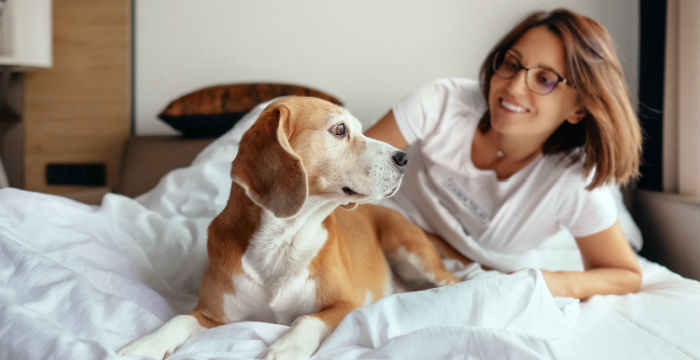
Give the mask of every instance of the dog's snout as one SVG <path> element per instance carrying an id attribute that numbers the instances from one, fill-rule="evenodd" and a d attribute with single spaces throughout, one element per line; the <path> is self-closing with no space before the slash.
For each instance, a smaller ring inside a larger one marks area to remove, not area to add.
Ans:
<path id="1" fill-rule="evenodd" d="M 408 161 L 408 156 L 405 152 L 399 151 L 395 152 L 392 156 L 392 158 L 395 164 L 401 168 L 405 167 Z"/>

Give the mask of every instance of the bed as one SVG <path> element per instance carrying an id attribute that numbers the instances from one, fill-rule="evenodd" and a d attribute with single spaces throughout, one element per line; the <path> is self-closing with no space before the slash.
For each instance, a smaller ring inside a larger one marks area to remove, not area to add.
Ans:
<path id="1" fill-rule="evenodd" d="M 63 197 L 12 189 L 0 189 L 0 359 L 118 359 L 115 350 L 137 337 L 151 331 L 176 314 L 189 312 L 196 303 L 198 283 L 206 265 L 206 228 L 213 217 L 224 207 L 230 186 L 229 169 L 241 136 L 262 108 L 258 106 L 241 117 L 231 129 L 215 139 L 181 139 L 143 138 L 130 140 L 125 153 L 125 179 L 118 190 L 134 197 L 115 193 L 106 194 L 99 205 L 89 205 Z M 465 281 L 448 287 L 394 295 L 350 313 L 320 347 L 313 359 L 550 359 L 609 359 L 632 358 L 657 359 L 700 359 L 700 282 L 679 276 L 659 264 L 638 258 L 644 274 L 641 292 L 624 296 L 596 296 L 586 301 L 551 297 L 538 270 L 524 269 L 509 275 L 445 260 L 447 266 Z M 257 322 L 242 322 L 211 329 L 185 343 L 169 359 L 254 359 L 285 330 L 286 326 Z M 544 269 L 580 269 L 582 265 L 572 238 L 563 236 L 551 239 L 538 254 Z M 146 170 L 156 160 L 161 167 L 182 166 L 161 176 L 158 169 Z M 166 160 L 174 151 L 186 153 L 182 158 Z M 152 158 L 148 162 L 138 155 L 146 153 Z M 133 173 L 153 178 L 140 180 Z"/>

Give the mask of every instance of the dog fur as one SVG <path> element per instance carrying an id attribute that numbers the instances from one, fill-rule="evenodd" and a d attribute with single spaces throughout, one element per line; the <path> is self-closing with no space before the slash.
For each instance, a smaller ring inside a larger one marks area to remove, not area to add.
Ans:
<path id="1" fill-rule="evenodd" d="M 439 254 L 423 232 L 397 212 L 377 205 L 363 204 L 393 195 L 399 187 L 406 162 L 406 154 L 388 144 L 364 137 L 359 121 L 342 108 L 320 99 L 303 97 L 285 97 L 270 104 L 243 137 L 231 170 L 233 180 L 227 206 L 209 225 L 207 246 L 209 265 L 201 281 L 198 304 L 190 314 L 176 316 L 154 332 L 127 345 L 118 352 L 123 355 L 141 355 L 157 358 L 165 358 L 189 338 L 205 329 L 237 321 L 254 320 L 290 325 L 289 329 L 261 355 L 266 359 L 304 359 L 309 358 L 348 312 L 402 289 L 398 284 L 408 284 L 412 289 L 448 285 L 459 280 L 443 267 Z"/>

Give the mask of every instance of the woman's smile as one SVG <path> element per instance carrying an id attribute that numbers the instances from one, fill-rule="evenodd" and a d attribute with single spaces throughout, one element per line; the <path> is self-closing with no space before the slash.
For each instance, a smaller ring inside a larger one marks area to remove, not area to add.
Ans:
<path id="1" fill-rule="evenodd" d="M 511 100 L 504 100 L 506 99 L 500 97 L 499 102 L 502 108 L 510 112 L 519 113 L 526 113 L 530 110 L 526 108 Z"/>
<path id="2" fill-rule="evenodd" d="M 489 101 L 491 113 L 491 124 L 496 131 L 511 136 L 527 136 L 538 135 L 532 140 L 544 142 L 562 123 L 568 120 L 574 121 L 572 114 L 579 106 L 576 92 L 562 86 L 556 87 L 552 92 L 543 95 L 533 92 L 527 84 L 527 73 L 525 69 L 545 68 L 557 73 L 565 73 L 565 55 L 564 46 L 560 38 L 543 26 L 538 26 L 529 30 L 509 49 L 523 66 L 509 78 L 495 75 L 490 78 Z"/>

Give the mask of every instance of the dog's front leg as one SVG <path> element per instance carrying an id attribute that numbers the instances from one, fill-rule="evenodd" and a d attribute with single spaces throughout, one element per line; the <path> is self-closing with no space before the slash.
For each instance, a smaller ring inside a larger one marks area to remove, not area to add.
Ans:
<path id="1" fill-rule="evenodd" d="M 352 304 L 343 303 L 337 304 L 321 312 L 316 314 L 300 316 L 292 323 L 289 330 L 285 333 L 266 350 L 262 356 L 264 360 L 297 360 L 308 359 L 318 348 L 325 339 L 337 326 L 344 316 L 355 308 Z"/>
<path id="2" fill-rule="evenodd" d="M 201 326 L 195 317 L 191 315 L 177 315 L 154 332 L 136 340 L 128 344 L 117 352 L 123 356 L 143 356 L 156 359 L 163 359 L 171 354 L 176 348 L 182 344 L 193 335 L 203 331 L 205 328 Z"/>

